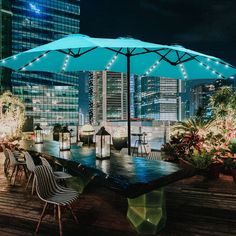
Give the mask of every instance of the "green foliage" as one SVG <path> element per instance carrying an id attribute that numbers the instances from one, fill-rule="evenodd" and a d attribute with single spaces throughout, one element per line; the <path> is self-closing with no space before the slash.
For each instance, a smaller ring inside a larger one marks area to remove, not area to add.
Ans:
<path id="1" fill-rule="evenodd" d="M 232 139 L 231 139 L 229 143 L 229 146 L 228 146 L 230 150 L 234 153 L 236 153 L 236 138 Z"/>
<path id="2" fill-rule="evenodd" d="M 213 94 L 210 99 L 210 103 L 213 113 L 213 117 L 210 119 L 206 119 L 204 108 L 199 109 L 195 117 L 183 122 L 179 122 L 173 129 L 170 142 L 164 145 L 162 149 L 162 156 L 172 158 L 175 160 L 182 159 L 189 162 L 196 168 L 201 169 L 205 169 L 212 164 L 218 163 L 222 163 L 221 159 L 222 157 L 231 159 L 236 151 L 236 139 L 234 138 L 236 131 L 236 95 L 230 87 L 222 87 Z M 236 168 L 236 163 L 229 159 L 229 163 L 226 162 L 226 168 Z"/>
<path id="3" fill-rule="evenodd" d="M 189 160 L 189 161 L 195 168 L 200 169 L 206 169 L 212 162 L 214 156 L 213 152 L 208 152 L 204 149 L 200 151 L 200 152 L 196 150 L 193 153 L 193 154 Z"/>

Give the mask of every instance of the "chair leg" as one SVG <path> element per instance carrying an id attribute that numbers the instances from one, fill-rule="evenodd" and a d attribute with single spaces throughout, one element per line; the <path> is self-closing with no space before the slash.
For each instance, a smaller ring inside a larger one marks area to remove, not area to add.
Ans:
<path id="1" fill-rule="evenodd" d="M 46 202 L 44 206 L 43 210 L 39 219 L 35 232 L 36 234 L 38 232 L 39 228 L 40 225 L 42 220 L 45 213 L 46 208 L 48 203 Z"/>
<path id="2" fill-rule="evenodd" d="M 73 210 L 71 205 L 68 205 L 69 208 L 76 223 L 78 224 L 79 223 L 77 218 Z"/>
<path id="3" fill-rule="evenodd" d="M 8 160 L 7 158 L 6 165 L 6 173 L 5 171 L 6 176 L 9 174 L 10 162 L 9 158 Z"/>
<path id="4" fill-rule="evenodd" d="M 9 164 L 10 163 L 8 158 L 6 158 L 4 164 L 4 172 L 6 176 L 8 174 L 8 170 Z"/>
<path id="5" fill-rule="evenodd" d="M 59 204 L 58 207 L 58 218 L 59 224 L 60 236 L 62 236 L 62 229 L 61 216 L 61 208 Z"/>
<path id="6" fill-rule="evenodd" d="M 19 166 L 17 165 L 16 167 L 14 180 L 13 183 L 14 186 L 15 184 L 16 178 L 19 170 Z"/>
<path id="7" fill-rule="evenodd" d="M 54 204 L 54 219 L 56 222 L 57 218 L 57 213 L 56 215 L 57 211 L 57 205 Z"/>
<path id="8" fill-rule="evenodd" d="M 28 178 L 27 184 L 26 185 L 25 190 L 27 190 L 28 186 L 32 176 L 32 172 L 31 172 Z"/>
<path id="9" fill-rule="evenodd" d="M 26 179 L 28 176 L 28 174 L 27 169 L 25 165 L 23 165 L 23 167 Z"/>
<path id="10" fill-rule="evenodd" d="M 16 166 L 14 166 L 10 177 L 10 182 L 12 178 L 16 168 Z"/>
<path id="11" fill-rule="evenodd" d="M 34 174 L 33 180 L 31 193 L 33 196 L 35 188 L 35 184 L 36 178 Z"/>

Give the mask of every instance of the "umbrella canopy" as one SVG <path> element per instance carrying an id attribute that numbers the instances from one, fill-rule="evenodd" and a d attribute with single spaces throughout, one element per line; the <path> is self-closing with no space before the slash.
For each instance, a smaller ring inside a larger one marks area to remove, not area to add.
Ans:
<path id="1" fill-rule="evenodd" d="M 130 107 L 130 98 L 129 94 L 130 88 L 130 73 L 145 76 L 157 76 L 181 79 L 218 78 L 225 78 L 236 73 L 235 67 L 225 62 L 218 58 L 210 56 L 184 48 L 178 45 L 172 46 L 163 45 L 150 43 L 135 39 L 129 38 L 119 38 L 115 39 L 95 38 L 79 34 L 73 34 L 58 40 L 15 55 L 1 60 L 0 65 L 18 71 L 36 71 L 55 72 L 90 71 L 107 70 L 117 72 L 122 72 L 127 73 L 128 100 L 127 98 L 128 108 Z M 130 155 L 130 109 L 128 109 L 128 149 Z"/>
<path id="2" fill-rule="evenodd" d="M 73 34 L 55 41 L 15 55 L 7 58 L 0 61 L 0 65 L 18 71 L 44 71 L 48 72 L 79 71 L 85 70 L 89 71 L 106 70 L 117 72 L 127 72 L 127 56 L 131 56 L 130 67 L 130 74 L 167 77 L 181 79 L 218 78 L 224 78 L 236 73 L 235 67 L 217 58 L 186 49 L 179 45 L 171 46 L 149 43 L 140 40 L 129 38 L 119 38 L 115 39 L 95 38 L 79 34 Z"/>

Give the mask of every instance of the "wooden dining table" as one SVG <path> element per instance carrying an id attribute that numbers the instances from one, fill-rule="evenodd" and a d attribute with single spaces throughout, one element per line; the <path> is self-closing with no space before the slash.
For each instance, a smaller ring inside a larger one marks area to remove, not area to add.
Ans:
<path id="1" fill-rule="evenodd" d="M 59 148 L 59 143 L 55 141 L 49 141 L 42 144 L 36 144 L 32 141 L 21 141 L 21 148 L 28 151 L 37 153 L 40 155 L 48 155 L 74 175 L 79 174 L 86 174 L 90 173 L 96 180 L 96 182 L 114 191 L 127 197 L 128 205 L 127 217 L 128 219 L 139 233 L 154 234 L 164 227 L 166 220 L 166 214 L 164 190 L 165 186 L 178 180 L 194 175 L 193 170 L 183 169 L 176 164 L 159 160 L 151 160 L 141 157 L 124 156 L 116 152 L 112 153 L 110 159 L 106 160 L 96 160 L 95 147 L 81 147 L 75 144 L 71 146 L 71 150 L 67 151 L 61 152 Z"/>

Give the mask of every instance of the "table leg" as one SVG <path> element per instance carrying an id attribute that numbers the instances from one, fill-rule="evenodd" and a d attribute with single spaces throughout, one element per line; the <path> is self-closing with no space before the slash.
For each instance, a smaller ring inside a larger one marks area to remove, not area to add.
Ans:
<path id="1" fill-rule="evenodd" d="M 128 206 L 127 217 L 138 233 L 143 234 L 155 234 L 159 231 L 165 226 L 166 218 L 165 198 L 164 193 L 164 188 L 161 188 L 142 195 L 136 198 L 128 198 Z"/>

